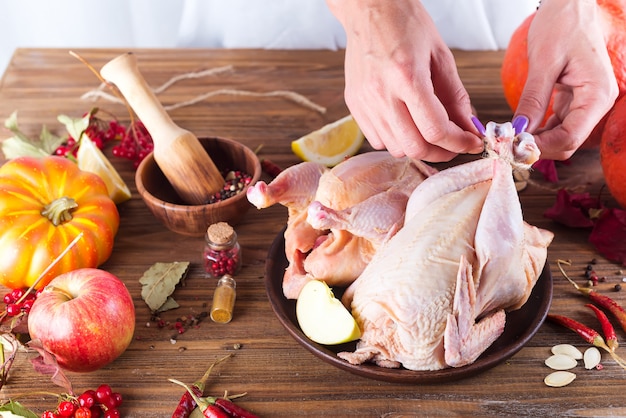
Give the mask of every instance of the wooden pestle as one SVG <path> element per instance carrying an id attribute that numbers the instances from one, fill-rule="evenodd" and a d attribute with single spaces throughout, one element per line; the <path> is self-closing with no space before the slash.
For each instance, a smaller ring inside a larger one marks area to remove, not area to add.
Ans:
<path id="1" fill-rule="evenodd" d="M 169 116 L 139 71 L 136 56 L 132 53 L 127 53 L 117 57 L 103 66 L 99 74 L 106 80 L 115 84 L 144 125 L 152 137 L 154 144 L 154 157 L 155 161 L 168 180 L 181 198 L 188 204 L 206 204 L 209 197 L 224 187 L 225 180 L 204 148 L 194 134 L 176 125 Z"/>

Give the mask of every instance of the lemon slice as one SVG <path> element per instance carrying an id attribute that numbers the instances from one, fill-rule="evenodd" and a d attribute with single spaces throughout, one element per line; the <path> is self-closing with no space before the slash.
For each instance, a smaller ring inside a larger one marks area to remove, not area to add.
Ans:
<path id="1" fill-rule="evenodd" d="M 83 134 L 77 153 L 77 157 L 78 167 L 82 170 L 96 174 L 105 182 L 110 197 L 117 205 L 131 198 L 131 193 L 128 187 L 112 164 L 102 152 L 89 137 Z"/>
<path id="2" fill-rule="evenodd" d="M 326 125 L 320 129 L 312 132 L 292 142 L 291 144 L 293 152 L 304 161 L 316 162 L 331 167 L 338 164 L 348 157 L 355 155 L 360 148 L 364 140 L 364 136 L 357 124 L 351 115 L 348 116 Z"/>

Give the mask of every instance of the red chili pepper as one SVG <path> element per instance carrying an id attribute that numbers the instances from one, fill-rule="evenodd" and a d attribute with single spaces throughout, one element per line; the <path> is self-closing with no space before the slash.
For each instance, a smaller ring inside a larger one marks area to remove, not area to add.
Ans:
<path id="1" fill-rule="evenodd" d="M 267 159 L 261 159 L 260 163 L 263 171 L 273 178 L 277 177 L 282 171 L 282 168 L 277 165 L 271 161 Z"/>
<path id="2" fill-rule="evenodd" d="M 223 398 L 216 398 L 214 404 L 226 412 L 232 417 L 237 418 L 259 418 L 258 416 L 247 410 L 237 405 L 231 401 L 227 399 Z"/>
<path id="3" fill-rule="evenodd" d="M 604 335 L 605 340 L 607 345 L 611 351 L 615 351 L 618 347 L 618 342 L 616 334 L 614 329 L 612 325 L 604 312 L 592 304 L 586 304 L 585 306 L 590 308 L 595 312 L 596 316 L 602 327 Z"/>
<path id="4" fill-rule="evenodd" d="M 172 418 L 189 418 L 191 414 L 197 405 L 189 392 L 185 392 L 181 397 L 177 406 L 172 415 Z M 190 389 L 198 396 L 202 396 L 202 393 L 196 385 L 195 383 Z"/>
<path id="5" fill-rule="evenodd" d="M 224 360 L 232 356 L 228 355 L 214 362 L 205 373 L 200 380 L 196 382 L 182 395 L 176 408 L 173 413 L 172 418 L 188 418 L 196 407 L 197 403 L 194 399 L 193 395 L 197 397 L 202 397 L 207 382 L 210 374 L 214 366 Z M 194 393 L 190 393 L 190 391 Z"/>
<path id="6" fill-rule="evenodd" d="M 202 411 L 205 418 L 232 418 L 227 413 L 220 408 L 214 405 L 209 405 Z"/>
<path id="7" fill-rule="evenodd" d="M 580 293 L 588 297 L 594 303 L 610 312 L 617 320 L 623 330 L 626 331 L 626 310 L 611 298 L 605 295 L 601 294 L 590 288 L 585 288 L 581 287 L 570 278 L 565 272 L 560 263 L 568 264 L 570 263 L 562 260 L 557 260 L 557 264 L 563 275 Z"/>
<path id="8" fill-rule="evenodd" d="M 597 347 L 602 348 L 609 352 L 610 350 L 602 337 L 598 332 L 575 320 L 561 315 L 547 314 L 547 319 L 559 324 L 575 332 L 587 342 Z"/>
<path id="9" fill-rule="evenodd" d="M 592 290 L 587 292 L 586 290 L 581 288 L 579 291 L 584 294 L 586 293 L 590 300 L 611 313 L 617 320 L 623 330 L 626 331 L 626 312 L 616 301 L 609 297 Z"/>
<path id="10" fill-rule="evenodd" d="M 194 401 L 189 392 L 185 392 L 180 398 L 180 400 L 176 406 L 176 408 L 172 414 L 172 418 L 188 418 L 196 407 L 196 401 Z M 196 390 L 192 386 L 192 390 Z"/>

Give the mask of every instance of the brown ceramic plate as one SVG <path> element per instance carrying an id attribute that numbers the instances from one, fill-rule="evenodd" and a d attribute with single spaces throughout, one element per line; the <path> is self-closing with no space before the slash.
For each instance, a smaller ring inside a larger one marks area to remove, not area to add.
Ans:
<path id="1" fill-rule="evenodd" d="M 354 351 L 356 342 L 332 346 L 320 345 L 307 338 L 300 329 L 295 315 L 295 300 L 289 300 L 284 297 L 282 290 L 283 275 L 288 263 L 285 256 L 283 231 L 275 239 L 269 251 L 266 263 L 265 276 L 266 290 L 272 307 L 279 320 L 293 338 L 308 350 L 324 361 L 349 372 L 368 378 L 390 382 L 419 384 L 451 381 L 475 375 L 499 364 L 517 353 L 536 333 L 547 315 L 552 299 L 552 278 L 549 270 L 546 266 L 538 280 L 528 301 L 521 309 L 508 313 L 504 332 L 473 364 L 457 368 L 450 368 L 437 371 L 414 371 L 402 368 L 396 369 L 383 368 L 371 363 L 352 365 L 336 356 L 339 351 Z"/>

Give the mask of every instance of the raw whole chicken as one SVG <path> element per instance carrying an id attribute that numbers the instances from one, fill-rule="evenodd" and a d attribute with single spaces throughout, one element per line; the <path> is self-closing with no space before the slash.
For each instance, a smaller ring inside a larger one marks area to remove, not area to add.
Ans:
<path id="1" fill-rule="evenodd" d="M 305 283 L 313 279 L 323 280 L 331 286 L 346 287 L 358 277 L 381 244 L 403 226 L 406 205 L 410 195 L 417 185 L 437 171 L 421 161 L 414 161 L 407 158 L 394 158 L 386 150 L 361 154 L 350 158 L 330 170 L 319 164 L 306 162 L 295 165 L 285 170 L 269 184 L 258 182 L 247 190 L 247 199 L 259 209 L 278 203 L 287 207 L 289 212 L 287 226 L 284 236 L 286 257 L 289 263 L 283 279 L 283 294 L 290 299 L 296 299 Z"/>
<path id="2" fill-rule="evenodd" d="M 524 133 L 516 135 L 511 123 L 497 124 L 490 122 L 485 131 L 485 143 L 490 156 L 441 171 L 429 177 L 416 187 L 407 204 L 404 226 L 381 246 L 363 272 L 346 290 L 342 301 L 350 308 L 362 331 L 362 336 L 354 352 L 342 352 L 337 355 L 354 365 L 370 361 L 385 367 L 403 367 L 413 370 L 435 370 L 466 365 L 475 361 L 504 331 L 506 311 L 520 308 L 527 300 L 544 265 L 553 234 L 525 223 L 512 175 L 512 164 L 525 169 L 540 155 L 531 134 Z"/>

